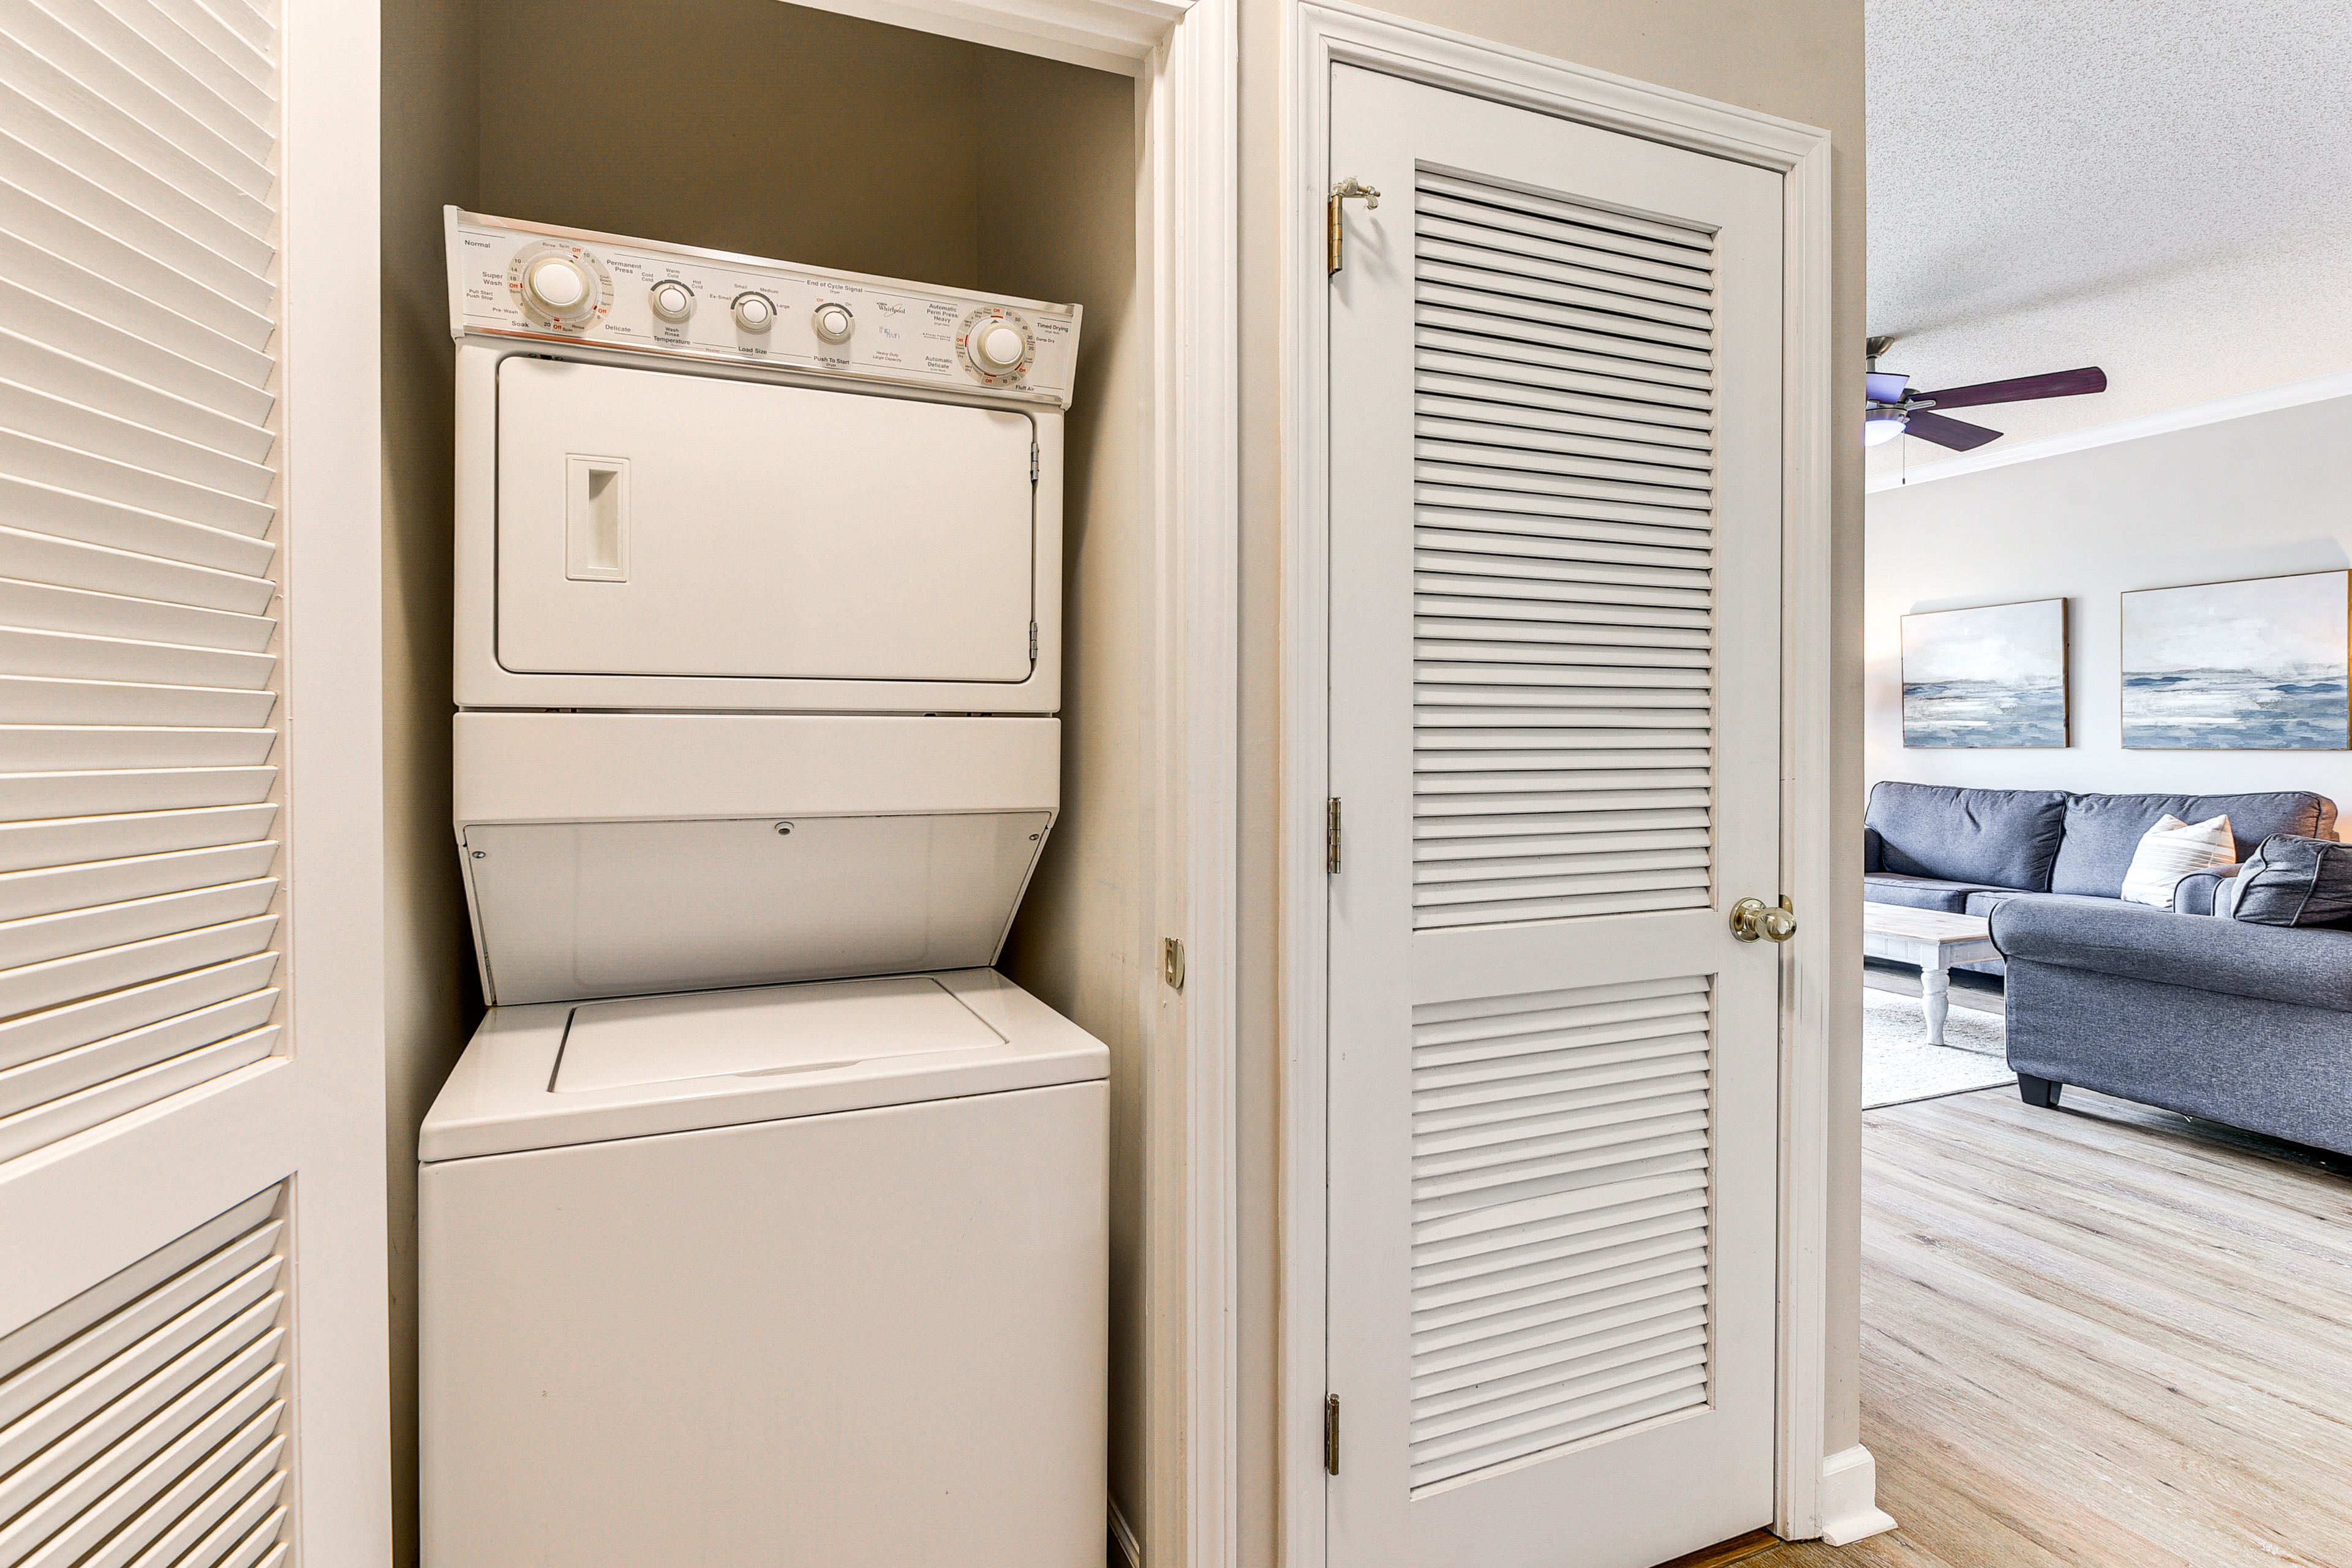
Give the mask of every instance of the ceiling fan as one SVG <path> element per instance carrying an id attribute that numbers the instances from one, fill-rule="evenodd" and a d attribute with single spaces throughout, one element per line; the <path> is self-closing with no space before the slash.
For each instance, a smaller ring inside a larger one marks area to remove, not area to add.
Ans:
<path id="1" fill-rule="evenodd" d="M 1877 446 L 1906 433 L 1957 451 L 1969 451 L 2000 438 L 2002 432 L 1947 416 L 1930 410 L 2084 395 L 2105 391 L 2107 384 L 2104 371 L 2095 366 L 1915 394 L 1908 390 L 1909 376 L 1878 370 L 1878 360 L 1894 340 L 1892 336 L 1875 336 L 1868 339 L 1864 446 Z"/>

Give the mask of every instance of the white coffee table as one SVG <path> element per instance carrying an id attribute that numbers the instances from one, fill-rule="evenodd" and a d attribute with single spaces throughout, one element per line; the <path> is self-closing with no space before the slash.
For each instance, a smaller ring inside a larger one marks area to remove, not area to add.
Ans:
<path id="1" fill-rule="evenodd" d="M 1875 902 L 1864 902 L 1864 948 L 1865 955 L 1918 965 L 1921 973 L 1922 1003 L 1931 1045 L 1942 1046 L 1948 1006 L 1949 968 L 1954 964 L 2000 958 L 1990 940 L 1986 918 Z"/>

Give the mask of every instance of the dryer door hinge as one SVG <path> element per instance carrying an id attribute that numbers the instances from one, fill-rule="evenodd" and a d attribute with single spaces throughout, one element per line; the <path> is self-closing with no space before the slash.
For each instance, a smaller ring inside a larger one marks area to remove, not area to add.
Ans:
<path id="1" fill-rule="evenodd" d="M 1033 620 L 1029 626 L 1029 638 L 1028 648 L 1030 660 L 1034 665 L 1038 656 L 1038 624 Z"/>
<path id="2" fill-rule="evenodd" d="M 1328 1475 L 1336 1476 L 1339 1473 L 1339 1402 L 1337 1395 L 1327 1395 L 1324 1427 L 1324 1465 Z"/>
<path id="3" fill-rule="evenodd" d="M 1038 443 L 1033 439 L 1029 478 L 1034 487 L 1039 478 L 1040 451 Z"/>
<path id="4" fill-rule="evenodd" d="M 1327 804 L 1327 871 L 1337 875 L 1341 869 L 1342 858 L 1342 804 L 1339 797 L 1330 797 Z"/>

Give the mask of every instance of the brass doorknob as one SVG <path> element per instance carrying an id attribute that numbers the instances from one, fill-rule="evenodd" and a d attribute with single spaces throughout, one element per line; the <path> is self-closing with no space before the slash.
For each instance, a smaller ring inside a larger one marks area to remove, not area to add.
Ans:
<path id="1" fill-rule="evenodd" d="M 1737 939 L 1746 942 L 1766 940 L 1778 943 L 1790 940 L 1796 932 L 1797 921 L 1787 896 L 1783 895 L 1778 907 L 1766 905 L 1762 900 L 1751 897 L 1739 900 L 1730 910 L 1730 926 Z"/>

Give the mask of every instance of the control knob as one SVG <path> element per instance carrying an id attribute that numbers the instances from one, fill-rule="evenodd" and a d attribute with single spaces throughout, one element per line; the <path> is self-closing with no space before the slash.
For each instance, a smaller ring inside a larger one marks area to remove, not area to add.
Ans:
<path id="1" fill-rule="evenodd" d="M 855 321 L 851 311 L 842 304 L 828 302 L 816 307 L 813 318 L 814 329 L 817 336 L 825 342 L 837 344 L 847 341 L 855 330 Z"/>
<path id="2" fill-rule="evenodd" d="M 747 292 L 737 297 L 733 303 L 732 313 L 739 327 L 745 332 L 763 334 L 771 331 L 775 321 L 775 306 L 765 295 L 756 292 Z"/>
<path id="3" fill-rule="evenodd" d="M 610 279 L 602 263 L 585 248 L 541 244 L 524 247 L 510 258 L 508 267 L 508 286 L 524 315 L 535 323 L 566 331 L 582 331 L 602 318 L 611 300 Z"/>
<path id="4" fill-rule="evenodd" d="M 658 320 L 674 324 L 685 323 L 691 316 L 695 306 L 694 296 L 690 289 L 683 283 L 673 279 L 656 282 L 649 291 L 649 302 L 652 312 Z"/>
<path id="5" fill-rule="evenodd" d="M 1015 370 L 1028 351 L 1027 338 L 1018 328 L 1004 321 L 978 325 L 968 339 L 968 351 L 976 368 L 988 375 L 1002 375 Z"/>
<path id="6" fill-rule="evenodd" d="M 593 285 L 583 268 L 575 261 L 559 257 L 545 257 L 530 265 L 524 272 L 523 291 L 526 304 L 535 308 L 535 313 L 553 322 L 575 313 L 587 299 Z"/>

